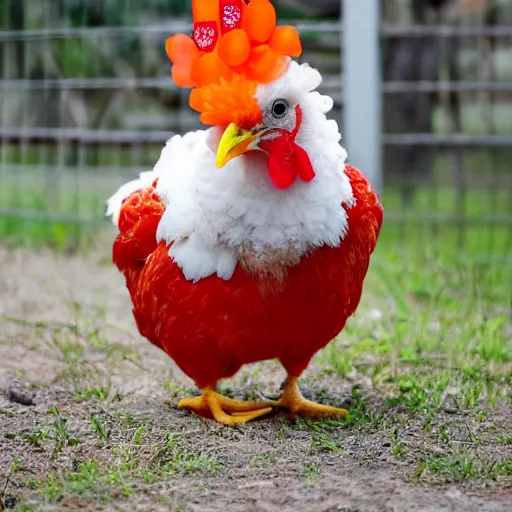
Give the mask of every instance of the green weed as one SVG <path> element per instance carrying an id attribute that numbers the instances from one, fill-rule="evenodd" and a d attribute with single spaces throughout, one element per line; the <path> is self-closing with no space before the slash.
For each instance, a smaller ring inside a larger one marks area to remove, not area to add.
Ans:
<path id="1" fill-rule="evenodd" d="M 105 420 L 96 415 L 92 415 L 90 419 L 90 424 L 92 428 L 93 432 L 95 432 L 99 436 L 102 441 L 106 441 L 109 439 L 110 433 L 107 429 Z"/>

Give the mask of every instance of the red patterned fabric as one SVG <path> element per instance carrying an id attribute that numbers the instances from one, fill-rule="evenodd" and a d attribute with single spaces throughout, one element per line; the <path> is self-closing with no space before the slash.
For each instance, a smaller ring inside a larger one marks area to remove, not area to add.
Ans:
<path id="1" fill-rule="evenodd" d="M 199 50 L 206 52 L 212 52 L 214 49 L 217 42 L 219 36 L 217 27 L 216 23 L 212 21 L 213 22 L 196 22 L 194 25 L 193 38 Z"/>
<path id="2" fill-rule="evenodd" d="M 242 0 L 220 0 L 219 5 L 220 10 L 220 14 L 219 18 L 221 22 L 221 29 L 223 34 L 231 30 L 235 29 L 240 28 L 242 19 L 243 5 Z"/>

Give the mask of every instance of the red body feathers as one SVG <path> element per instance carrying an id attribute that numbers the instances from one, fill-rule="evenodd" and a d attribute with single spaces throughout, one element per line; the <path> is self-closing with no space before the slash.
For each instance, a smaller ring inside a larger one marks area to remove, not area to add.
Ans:
<path id="1" fill-rule="evenodd" d="M 239 265 L 232 279 L 224 281 L 215 276 L 193 283 L 188 281 L 169 255 L 169 247 L 156 243 L 156 230 L 164 208 L 153 188 L 137 192 L 124 202 L 119 219 L 120 234 L 115 242 L 113 255 L 115 264 L 124 273 L 134 306 L 133 312 L 141 334 L 165 351 L 199 387 L 214 386 L 218 380 L 233 376 L 243 364 L 278 358 L 290 375 L 300 375 L 316 352 L 325 346 L 339 333 L 358 306 L 371 255 L 375 248 L 383 219 L 383 210 L 376 194 L 363 175 L 355 168 L 347 166 L 345 171 L 350 180 L 356 202 L 355 206 L 347 208 L 349 230 L 338 248 L 323 247 L 314 251 L 296 266 L 289 268 L 282 287 L 264 291 L 258 277 L 247 274 Z"/>

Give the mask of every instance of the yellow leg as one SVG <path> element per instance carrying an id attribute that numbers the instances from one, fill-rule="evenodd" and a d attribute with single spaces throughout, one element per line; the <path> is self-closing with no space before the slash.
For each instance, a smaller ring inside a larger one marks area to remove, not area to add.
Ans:
<path id="1" fill-rule="evenodd" d="M 201 396 L 182 400 L 178 403 L 178 409 L 186 409 L 200 416 L 208 418 L 212 418 L 222 425 L 231 426 L 246 423 L 266 415 L 273 411 L 269 403 L 247 402 L 243 402 L 230 399 L 219 394 L 210 388 L 206 388 Z"/>
<path id="2" fill-rule="evenodd" d="M 278 402 L 271 404 L 279 408 L 284 409 L 289 412 L 292 417 L 301 416 L 313 419 L 330 418 L 349 418 L 349 413 L 347 410 L 323 405 L 304 399 L 299 389 L 297 377 L 289 377 L 286 384 L 282 397 Z"/>

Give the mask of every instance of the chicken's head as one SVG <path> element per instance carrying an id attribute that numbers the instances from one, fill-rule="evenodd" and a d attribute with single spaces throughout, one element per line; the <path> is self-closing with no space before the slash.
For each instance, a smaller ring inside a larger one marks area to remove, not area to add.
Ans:
<path id="1" fill-rule="evenodd" d="M 193 36 L 178 35 L 168 39 L 167 52 L 173 64 L 173 77 L 176 83 L 184 87 L 193 87 L 190 97 L 190 106 L 201 113 L 202 123 L 218 127 L 217 165 L 220 169 L 236 158 L 250 158 L 254 152 L 265 153 L 267 160 L 267 168 L 272 183 L 279 189 L 288 189 L 298 180 L 309 182 L 315 178 L 315 172 L 308 151 L 300 142 L 315 116 L 322 116 L 332 108 L 332 100 L 313 92 L 321 82 L 321 74 L 306 65 L 300 66 L 291 60 L 303 52 L 298 33 L 293 27 L 276 27 L 276 14 L 270 0 L 194 0 L 193 4 L 194 18 Z"/>
<path id="2" fill-rule="evenodd" d="M 263 121 L 249 129 L 241 128 L 235 123 L 231 123 L 224 132 L 219 144 L 217 156 L 217 167 L 222 167 L 233 159 L 245 154 L 249 151 L 262 151 L 268 155 L 268 162 L 267 166 L 270 177 L 275 186 L 280 189 L 288 189 L 298 177 L 307 183 L 316 177 L 311 162 L 305 150 L 296 143 L 296 138 L 302 123 L 303 117 L 301 106 L 297 104 L 290 104 L 289 100 L 284 97 L 275 99 L 269 104 L 263 107 Z"/>

